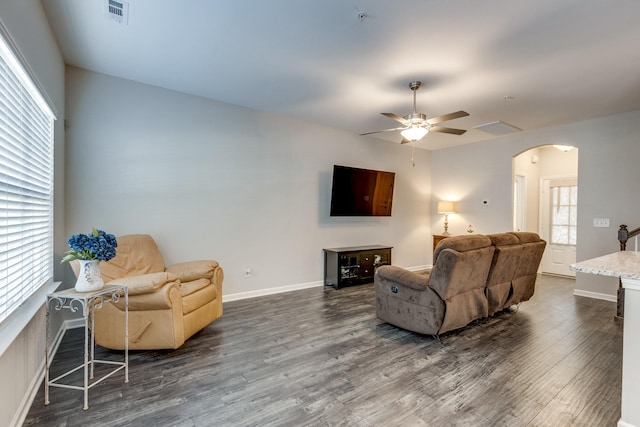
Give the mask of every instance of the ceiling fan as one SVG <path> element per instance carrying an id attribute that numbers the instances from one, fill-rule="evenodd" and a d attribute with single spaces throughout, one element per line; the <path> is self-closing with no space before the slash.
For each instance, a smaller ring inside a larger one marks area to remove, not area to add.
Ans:
<path id="1" fill-rule="evenodd" d="M 459 111 L 428 119 L 426 115 L 421 113 L 416 112 L 416 92 L 420 87 L 422 83 L 419 81 L 413 81 L 408 85 L 413 92 L 413 112 L 402 117 L 393 113 L 380 113 L 402 124 L 402 126 L 394 128 L 360 134 L 361 135 L 368 135 L 383 132 L 387 132 L 400 130 L 403 137 L 402 144 L 417 141 L 424 137 L 429 132 L 438 132 L 459 135 L 465 134 L 466 130 L 437 126 L 434 125 L 442 122 L 468 116 L 470 114 L 464 111 Z"/>

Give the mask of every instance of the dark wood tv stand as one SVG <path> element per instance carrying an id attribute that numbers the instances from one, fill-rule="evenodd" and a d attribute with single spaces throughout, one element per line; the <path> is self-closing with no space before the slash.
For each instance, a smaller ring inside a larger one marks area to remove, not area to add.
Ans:
<path id="1" fill-rule="evenodd" d="M 381 245 L 371 245 L 367 246 L 346 247 L 338 248 L 324 248 L 324 282 L 325 286 L 332 286 L 337 289 L 347 286 L 373 282 L 375 270 L 378 266 L 391 264 L 391 251 L 392 247 Z"/>

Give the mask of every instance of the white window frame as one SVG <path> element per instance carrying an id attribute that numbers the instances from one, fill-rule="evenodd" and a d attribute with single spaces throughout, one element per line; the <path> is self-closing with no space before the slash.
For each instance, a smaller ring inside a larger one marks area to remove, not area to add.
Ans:
<path id="1" fill-rule="evenodd" d="M 31 77 L 33 74 L 6 30 L 0 23 L 0 144 L 0 356 L 44 304 L 46 294 L 52 292 L 60 283 L 53 283 L 54 239 L 53 213 L 54 205 L 54 164 L 54 129 L 55 113 Z M 27 214 L 35 205 L 40 213 L 39 225 L 33 225 L 34 221 L 15 221 L 14 213 L 24 209 Z M 21 183 L 37 180 L 41 181 L 37 189 Z M 32 256 L 23 248 L 32 246 Z M 36 234 L 42 243 L 34 242 Z"/>

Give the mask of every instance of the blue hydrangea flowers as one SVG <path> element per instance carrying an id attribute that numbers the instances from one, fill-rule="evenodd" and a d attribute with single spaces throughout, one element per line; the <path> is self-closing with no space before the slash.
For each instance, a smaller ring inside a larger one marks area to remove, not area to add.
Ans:
<path id="1" fill-rule="evenodd" d="M 68 245 L 70 248 L 62 259 L 62 263 L 74 260 L 98 260 L 107 261 L 115 257 L 117 244 L 116 237 L 101 230 L 94 228 L 90 234 L 74 234 L 68 240 Z"/>

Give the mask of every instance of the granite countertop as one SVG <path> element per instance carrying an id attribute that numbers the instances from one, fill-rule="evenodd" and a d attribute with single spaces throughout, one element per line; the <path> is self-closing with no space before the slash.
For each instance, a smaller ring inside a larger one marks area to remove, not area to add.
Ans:
<path id="1" fill-rule="evenodd" d="M 577 272 L 595 274 L 605 276 L 619 277 L 625 279 L 640 280 L 640 252 L 630 251 L 622 251 L 587 260 L 570 265 L 570 269 Z"/>

